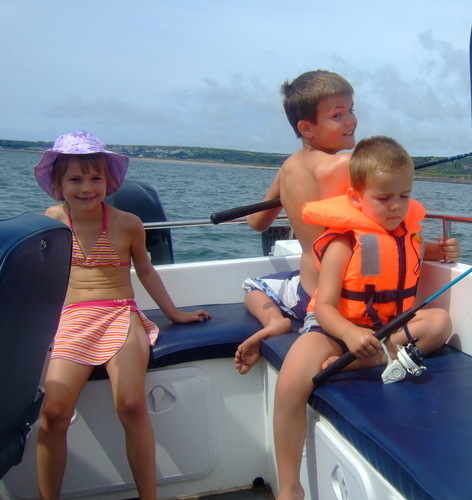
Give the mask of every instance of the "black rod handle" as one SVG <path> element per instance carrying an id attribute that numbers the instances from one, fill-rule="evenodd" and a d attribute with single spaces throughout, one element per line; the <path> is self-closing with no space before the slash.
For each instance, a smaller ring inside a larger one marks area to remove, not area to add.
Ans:
<path id="1" fill-rule="evenodd" d="M 232 220 L 257 212 L 274 208 L 281 207 L 281 203 L 279 197 L 274 199 L 265 201 L 249 205 L 242 206 L 229 209 L 214 213 L 210 215 L 210 220 L 215 224 Z"/>

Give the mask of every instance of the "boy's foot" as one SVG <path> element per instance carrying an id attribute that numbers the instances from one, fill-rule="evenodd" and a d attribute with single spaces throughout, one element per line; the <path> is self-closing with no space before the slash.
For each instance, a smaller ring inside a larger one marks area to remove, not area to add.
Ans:
<path id="1" fill-rule="evenodd" d="M 247 374 L 257 362 L 261 356 L 260 351 L 260 344 L 262 339 L 290 332 L 292 324 L 290 318 L 283 318 L 271 321 L 268 325 L 251 336 L 239 345 L 235 354 L 234 362 L 236 370 L 241 374 Z"/>
<path id="2" fill-rule="evenodd" d="M 257 340 L 253 335 L 245 341 L 239 345 L 235 354 L 234 364 L 237 371 L 241 374 L 247 374 L 250 370 L 259 359 L 261 355 L 260 354 L 260 340 Z"/>

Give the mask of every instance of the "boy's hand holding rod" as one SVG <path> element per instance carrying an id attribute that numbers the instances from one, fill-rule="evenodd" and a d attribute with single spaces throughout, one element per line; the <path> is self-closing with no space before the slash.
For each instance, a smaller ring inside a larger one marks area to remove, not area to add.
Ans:
<path id="1" fill-rule="evenodd" d="M 421 309 L 441 295 L 455 284 L 460 281 L 472 272 L 472 266 L 470 268 L 458 276 L 425 300 L 420 304 L 402 313 L 375 332 L 375 337 L 380 340 L 387 338 L 387 337 L 404 325 L 414 317 L 417 311 Z M 347 366 L 357 358 L 350 352 L 347 352 L 340 357 L 326 368 L 313 377 L 313 383 L 316 387 L 327 379 L 331 375 Z"/>

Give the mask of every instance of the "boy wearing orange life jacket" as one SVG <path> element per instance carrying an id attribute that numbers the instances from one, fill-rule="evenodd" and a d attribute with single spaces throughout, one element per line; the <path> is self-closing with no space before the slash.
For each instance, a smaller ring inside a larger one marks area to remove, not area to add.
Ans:
<path id="1" fill-rule="evenodd" d="M 410 198 L 414 173 L 414 163 L 403 147 L 390 138 L 379 136 L 362 140 L 355 148 L 350 162 L 351 186 L 346 195 L 330 199 L 307 203 L 302 211 L 305 222 L 327 227 L 326 231 L 314 242 L 313 247 L 319 268 L 318 287 L 307 309 L 314 315 L 312 331 L 300 337 L 293 345 L 286 357 L 277 382 L 274 419 L 275 444 L 279 479 L 279 499 L 301 499 L 304 493 L 299 480 L 300 463 L 305 434 L 306 416 L 306 403 L 313 389 L 312 377 L 346 351 L 351 351 L 357 358 L 351 368 L 368 367 L 387 363 L 379 340 L 374 335 L 374 330 L 413 305 L 422 262 L 421 225 L 426 211 L 420 203 Z M 421 309 L 408 324 L 409 333 L 418 340 L 417 345 L 425 355 L 440 348 L 451 334 L 451 325 L 448 313 L 440 308 Z M 459 256 L 458 241 L 452 238 L 445 242 L 425 244 L 424 253 L 426 259 L 437 260 L 442 258 L 455 259 Z M 396 346 L 407 342 L 406 332 L 402 329 L 391 335 L 386 344 L 392 356 L 396 358 Z"/>

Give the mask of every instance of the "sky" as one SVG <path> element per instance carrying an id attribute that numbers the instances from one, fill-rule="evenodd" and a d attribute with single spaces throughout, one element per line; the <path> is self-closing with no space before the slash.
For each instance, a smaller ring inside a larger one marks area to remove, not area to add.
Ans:
<path id="1" fill-rule="evenodd" d="M 282 0 L 83 0 L 79 2 L 23 0 L 0 0 L 0 139 L 53 140 L 60 134 L 81 128 L 92 132 L 109 144 L 142 144 L 214 147 L 289 154 L 301 147 L 283 112 L 280 85 L 309 70 L 322 69 L 338 72 L 350 81 L 355 90 L 355 110 L 359 121 L 356 139 L 379 133 L 397 138 L 412 155 L 453 155 L 472 151 L 472 139 L 469 68 L 469 39 L 472 20 L 472 0 L 359 0 L 355 2 L 342 0 L 293 2 Z"/>

